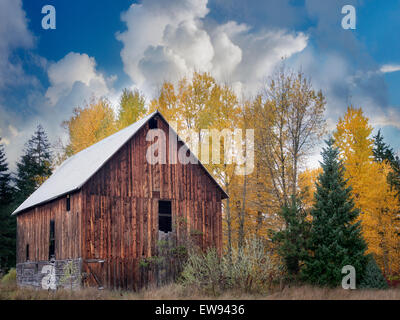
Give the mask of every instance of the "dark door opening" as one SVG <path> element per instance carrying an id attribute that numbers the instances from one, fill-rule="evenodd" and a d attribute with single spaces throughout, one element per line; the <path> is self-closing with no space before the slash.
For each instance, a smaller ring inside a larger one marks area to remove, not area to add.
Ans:
<path id="1" fill-rule="evenodd" d="M 49 260 L 51 260 L 53 258 L 55 258 L 55 224 L 54 220 L 51 220 L 50 223 L 50 231 L 49 248 Z"/>
<path id="2" fill-rule="evenodd" d="M 66 211 L 70 211 L 70 195 L 67 195 L 66 200 Z"/>
<path id="3" fill-rule="evenodd" d="M 158 210 L 159 226 L 159 231 L 166 232 L 164 233 L 172 232 L 172 216 L 171 205 L 171 201 L 159 200 L 158 204 L 159 204 Z"/>

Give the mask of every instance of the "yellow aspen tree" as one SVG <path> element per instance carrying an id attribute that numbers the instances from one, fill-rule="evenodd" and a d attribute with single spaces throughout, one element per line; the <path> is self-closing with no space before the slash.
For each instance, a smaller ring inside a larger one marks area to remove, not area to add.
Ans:
<path id="1" fill-rule="evenodd" d="M 69 144 L 67 147 L 67 151 L 68 155 L 72 155 L 109 136 L 117 131 L 117 129 L 114 112 L 108 100 L 104 99 L 97 99 L 99 100 L 92 99 L 92 101 L 82 108 L 80 107 L 75 109 L 71 118 L 63 123 L 69 134 Z"/>
<path id="2" fill-rule="evenodd" d="M 360 218 L 364 237 L 368 245 L 369 252 L 374 254 L 375 258 L 385 274 L 399 272 L 398 265 L 398 241 L 397 234 L 398 222 L 397 217 L 399 210 L 398 202 L 395 191 L 391 188 L 387 178 L 390 170 L 388 164 L 384 162 L 380 163 L 374 161 L 372 149 L 374 140 L 370 137 L 373 129 L 369 124 L 368 118 L 364 116 L 362 109 L 349 106 L 343 118 L 339 119 L 334 135 L 336 144 L 341 151 L 340 156 L 346 168 L 345 177 L 352 188 L 352 193 L 356 205 L 361 211 Z"/>
<path id="3" fill-rule="evenodd" d="M 319 175 L 322 173 L 322 168 L 319 167 L 314 169 L 307 169 L 300 173 L 299 178 L 299 186 L 303 205 L 305 210 L 309 211 L 313 207 L 314 203 L 314 194 L 316 190 L 316 186 L 315 184 Z"/>
<path id="4" fill-rule="evenodd" d="M 146 112 L 145 102 L 145 98 L 137 89 L 133 91 L 128 89 L 124 89 L 121 95 L 120 100 L 120 104 L 118 112 L 117 122 L 117 126 L 119 130 L 120 130 L 128 126 L 142 118 Z"/>
<path id="5" fill-rule="evenodd" d="M 228 85 L 219 84 L 207 73 L 199 73 L 195 72 L 190 79 L 185 77 L 175 85 L 166 81 L 162 86 L 159 96 L 150 103 L 150 111 L 159 110 L 169 122 L 177 124 L 175 128 L 180 136 L 191 146 L 191 142 L 201 145 L 196 155 L 210 172 L 225 188 L 230 197 L 223 205 L 223 227 L 225 243 L 229 252 L 232 248 L 234 229 L 232 211 L 235 206 L 235 190 L 231 190 L 232 181 L 239 181 L 235 174 L 236 164 L 225 160 L 225 141 L 221 135 L 217 135 L 217 143 L 219 147 L 218 162 L 213 164 L 212 157 L 212 138 L 211 130 L 216 130 L 220 133 L 225 129 L 232 131 L 238 127 L 238 118 L 240 110 L 236 96 Z M 192 129 L 197 135 L 192 137 L 186 134 Z M 209 130 L 210 135 L 202 134 L 202 130 Z M 202 154 L 208 155 L 208 159 L 203 159 Z M 190 141 L 191 137 L 196 141 Z"/>

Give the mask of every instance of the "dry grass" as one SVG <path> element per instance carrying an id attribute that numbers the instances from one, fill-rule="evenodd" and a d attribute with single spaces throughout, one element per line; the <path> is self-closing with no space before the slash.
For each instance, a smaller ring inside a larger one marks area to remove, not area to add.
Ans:
<path id="1" fill-rule="evenodd" d="M 227 299 L 254 300 L 338 300 L 400 300 L 400 289 L 378 290 L 350 290 L 321 288 L 306 286 L 286 288 L 280 291 L 266 295 L 254 295 L 237 292 L 227 292 L 217 297 L 209 296 L 189 290 L 177 284 L 173 284 L 158 288 L 149 289 L 138 292 L 130 292 L 106 290 L 98 290 L 94 288 L 87 288 L 75 291 L 63 290 L 58 290 L 54 292 L 42 290 L 37 290 L 25 288 L 17 288 L 15 284 L 0 284 L 0 300 L 153 300 L 198 300 L 219 299 L 223 300 Z"/>
<path id="2" fill-rule="evenodd" d="M 346 290 L 339 288 L 334 289 L 313 287 L 309 286 L 303 286 L 299 287 L 288 287 L 279 292 L 273 293 L 265 298 L 269 300 L 400 300 L 400 288 L 383 290 Z"/>

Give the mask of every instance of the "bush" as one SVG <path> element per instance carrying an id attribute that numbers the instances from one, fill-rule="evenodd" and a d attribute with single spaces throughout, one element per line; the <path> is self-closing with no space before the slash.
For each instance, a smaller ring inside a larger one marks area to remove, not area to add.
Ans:
<path id="1" fill-rule="evenodd" d="M 215 248 L 211 248 L 205 252 L 193 251 L 189 252 L 188 259 L 181 274 L 181 280 L 184 286 L 193 286 L 202 291 L 208 294 L 218 295 L 227 289 L 250 293 L 266 293 L 270 288 L 274 277 L 277 273 L 277 269 L 272 262 L 261 239 L 253 238 L 246 241 L 242 250 L 233 248 L 231 257 L 225 255 L 220 258 Z"/>
<path id="2" fill-rule="evenodd" d="M 386 280 L 383 275 L 374 258 L 370 256 L 370 258 L 367 265 L 361 282 L 359 288 L 364 289 L 387 289 L 388 285 Z"/>
<path id="3" fill-rule="evenodd" d="M 5 276 L 1 279 L 1 283 L 5 285 L 11 285 L 16 284 L 16 270 L 15 268 L 11 268 Z"/>
<path id="4" fill-rule="evenodd" d="M 223 275 L 221 265 L 221 261 L 215 248 L 211 248 L 205 253 L 195 250 L 190 250 L 188 258 L 181 274 L 181 280 L 185 286 L 193 286 L 207 293 L 211 293 L 215 295 L 219 294 L 221 289 L 223 289 L 223 281 L 222 279 Z"/>

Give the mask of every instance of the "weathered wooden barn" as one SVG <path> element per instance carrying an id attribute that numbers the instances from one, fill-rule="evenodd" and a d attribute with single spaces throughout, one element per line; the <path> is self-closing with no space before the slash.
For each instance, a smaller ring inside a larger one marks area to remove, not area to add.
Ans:
<path id="1" fill-rule="evenodd" d="M 67 271 L 74 286 L 95 286 L 109 288 L 135 289 L 155 281 L 155 275 L 141 267 L 142 262 L 151 257 L 157 255 L 159 235 L 170 232 L 179 239 L 180 235 L 195 230 L 198 244 L 204 249 L 214 245 L 220 252 L 222 244 L 222 216 L 221 201 L 228 196 L 200 162 L 184 164 L 176 160 L 177 150 L 184 145 L 162 115 L 157 111 L 67 159 L 48 180 L 17 208 L 13 214 L 17 215 L 17 282 L 22 286 L 48 287 L 52 276 L 54 286 L 63 286 Z M 166 163 L 151 164 L 145 157 L 149 147 L 156 142 L 145 139 L 150 129 L 162 129 L 166 137 Z"/>

